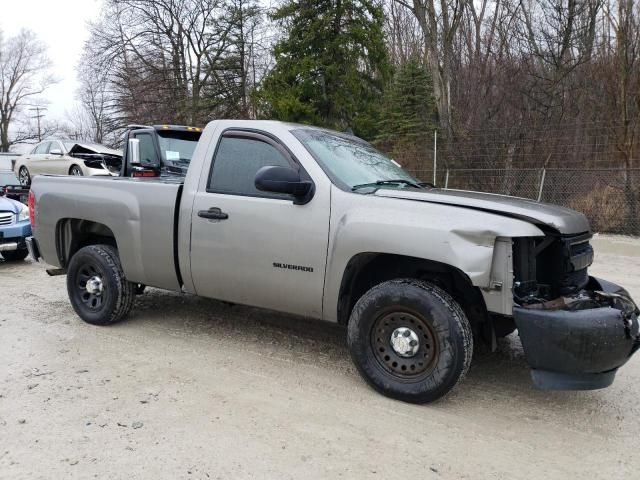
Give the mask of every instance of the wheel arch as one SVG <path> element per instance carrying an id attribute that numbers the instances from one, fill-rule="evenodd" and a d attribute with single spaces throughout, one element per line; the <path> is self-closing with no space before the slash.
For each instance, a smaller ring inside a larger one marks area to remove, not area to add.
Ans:
<path id="1" fill-rule="evenodd" d="M 479 288 L 473 285 L 468 276 L 456 267 L 440 262 L 428 259 L 403 255 L 375 252 L 365 252 L 354 255 L 348 262 L 343 274 L 340 286 L 337 308 L 337 315 L 338 323 L 346 325 L 357 301 L 363 294 L 374 286 L 389 280 L 400 278 L 414 278 L 430 282 L 441 288 L 451 295 L 461 306 L 471 324 L 475 334 L 480 332 L 489 319 L 484 299 Z"/>
<path id="2" fill-rule="evenodd" d="M 72 163 L 69 167 L 68 172 L 69 175 L 71 175 L 71 171 L 72 171 L 74 167 L 76 167 L 84 174 L 82 167 L 76 163 Z"/>
<path id="3" fill-rule="evenodd" d="M 117 251 L 118 247 L 116 238 L 111 228 L 102 223 L 93 221 L 75 218 L 63 218 L 58 221 L 56 226 L 55 233 L 56 250 L 59 262 L 62 268 L 67 268 L 70 261 L 74 254 L 80 249 L 88 245 L 103 244 L 112 245 Z"/>

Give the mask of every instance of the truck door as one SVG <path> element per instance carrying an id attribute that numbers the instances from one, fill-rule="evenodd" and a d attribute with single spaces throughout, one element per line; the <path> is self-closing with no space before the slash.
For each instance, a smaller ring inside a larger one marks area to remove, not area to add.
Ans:
<path id="1" fill-rule="evenodd" d="M 258 191 L 254 185 L 255 173 L 263 166 L 291 166 L 302 170 L 302 165 L 278 142 L 269 136 L 234 129 L 223 134 L 220 138 L 209 173 L 205 189 L 199 189 L 194 198 L 192 217 L 191 248 L 191 272 L 196 291 L 200 295 L 238 303 L 273 309 L 306 316 L 321 317 L 325 266 L 327 251 L 330 206 L 329 192 L 317 192 L 310 202 L 304 205 L 296 205 L 292 196 Z M 203 218 L 212 210 L 220 213 L 217 219 Z"/>

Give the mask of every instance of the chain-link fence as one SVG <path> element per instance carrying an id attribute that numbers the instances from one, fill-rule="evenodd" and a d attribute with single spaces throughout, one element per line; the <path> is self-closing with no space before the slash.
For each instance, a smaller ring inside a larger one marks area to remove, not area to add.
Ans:
<path id="1" fill-rule="evenodd" d="M 469 190 L 517 196 L 565 206 L 583 212 L 589 219 L 594 231 L 632 235 L 640 235 L 640 169 L 565 169 L 557 168 L 535 169 L 500 169 L 462 168 L 460 169 L 437 169 L 435 178 L 438 187 Z M 433 182 L 433 169 L 411 170 L 417 178 L 427 182 Z"/>

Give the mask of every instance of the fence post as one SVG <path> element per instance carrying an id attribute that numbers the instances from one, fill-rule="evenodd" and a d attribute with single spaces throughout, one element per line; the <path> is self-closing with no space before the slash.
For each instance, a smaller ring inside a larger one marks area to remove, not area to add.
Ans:
<path id="1" fill-rule="evenodd" d="M 546 175 L 546 168 L 542 168 L 541 173 L 539 188 L 537 200 L 539 202 L 541 201 L 544 184 Z"/>
<path id="2" fill-rule="evenodd" d="M 449 176 L 449 170 L 447 167 L 446 172 L 445 179 L 445 183 L 444 188 L 446 189 L 448 188 Z"/>
<path id="3" fill-rule="evenodd" d="M 436 174 L 437 164 L 437 130 L 434 130 L 434 143 L 433 164 L 433 184 L 435 187 L 437 178 Z"/>

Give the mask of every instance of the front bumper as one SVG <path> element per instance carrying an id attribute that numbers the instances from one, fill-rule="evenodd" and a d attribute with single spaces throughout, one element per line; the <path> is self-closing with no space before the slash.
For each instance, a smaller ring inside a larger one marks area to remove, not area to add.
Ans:
<path id="1" fill-rule="evenodd" d="M 514 307 L 514 318 L 522 343 L 527 361 L 532 369 L 531 376 L 536 387 L 546 389 L 584 390 L 608 387 L 614 380 L 617 369 L 625 363 L 640 346 L 640 329 L 638 319 L 639 309 L 632 303 L 627 301 L 626 308 L 611 306 L 578 310 L 542 310 Z M 629 295 L 622 287 L 600 279 L 590 278 L 589 289 L 630 299 Z"/>
<path id="2" fill-rule="evenodd" d="M 27 236 L 31 235 L 31 226 L 29 221 L 21 221 L 10 225 L 0 227 L 0 251 L 9 251 L 18 250 L 26 248 L 25 240 Z"/>

